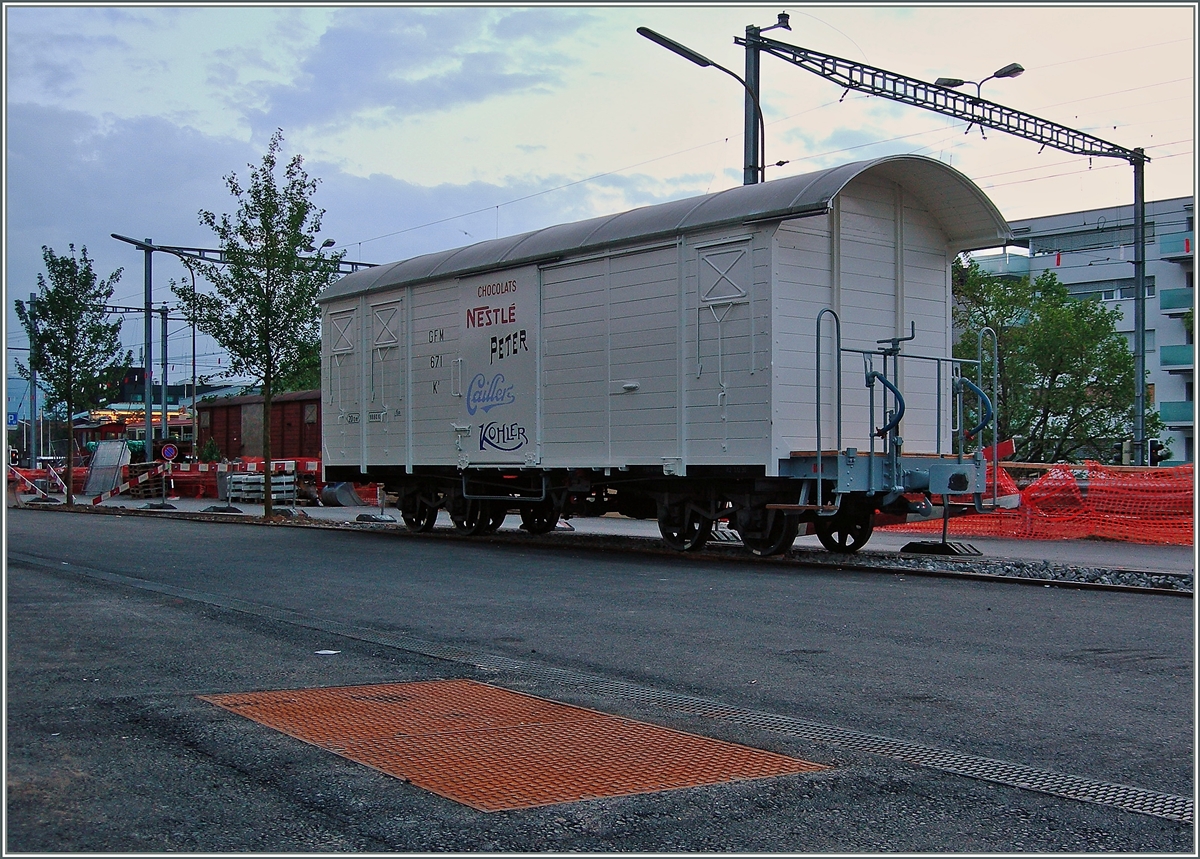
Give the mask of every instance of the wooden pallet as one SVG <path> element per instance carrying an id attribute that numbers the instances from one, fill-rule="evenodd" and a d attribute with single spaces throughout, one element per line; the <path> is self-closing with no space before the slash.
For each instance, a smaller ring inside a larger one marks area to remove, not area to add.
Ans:
<path id="1" fill-rule="evenodd" d="M 141 500 L 152 500 L 163 496 L 164 478 L 161 474 L 150 478 L 145 482 L 131 487 L 122 495 L 127 495 L 131 498 Z M 129 465 L 129 479 L 134 480 L 142 474 L 158 468 L 162 464 L 155 462 L 135 463 Z"/>

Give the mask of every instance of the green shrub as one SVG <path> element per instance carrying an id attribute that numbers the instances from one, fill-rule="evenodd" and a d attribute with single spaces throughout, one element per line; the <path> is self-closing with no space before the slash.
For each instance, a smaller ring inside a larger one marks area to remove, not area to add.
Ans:
<path id="1" fill-rule="evenodd" d="M 200 462 L 218 462 L 221 458 L 221 453 L 214 437 L 210 436 L 205 443 L 200 451 L 199 458 Z"/>

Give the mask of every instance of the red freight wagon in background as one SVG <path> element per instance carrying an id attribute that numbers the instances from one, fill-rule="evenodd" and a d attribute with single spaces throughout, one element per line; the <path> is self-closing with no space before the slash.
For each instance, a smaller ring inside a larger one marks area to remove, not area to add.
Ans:
<path id="1" fill-rule="evenodd" d="M 214 438 L 222 456 L 227 459 L 242 457 L 263 457 L 263 398 L 260 394 L 201 401 L 197 403 L 199 449 L 203 449 L 209 438 Z M 319 458 L 321 454 L 320 421 L 320 389 L 278 394 L 272 398 L 271 433 L 271 452 L 273 460 L 308 458 Z"/>

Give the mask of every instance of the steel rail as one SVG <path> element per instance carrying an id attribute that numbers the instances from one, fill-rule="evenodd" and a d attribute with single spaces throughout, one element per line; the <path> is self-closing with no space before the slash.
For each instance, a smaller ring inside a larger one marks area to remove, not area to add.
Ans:
<path id="1" fill-rule="evenodd" d="M 683 555 L 663 545 L 657 537 L 571 533 L 533 535 L 523 532 L 498 532 L 467 537 L 450 528 L 437 528 L 428 532 L 414 532 L 399 524 L 314 519 L 301 513 L 294 518 L 280 522 L 267 522 L 254 514 L 214 513 L 101 506 L 69 509 L 65 505 L 39 506 L 35 509 L 66 513 L 94 513 L 114 515 L 137 515 L 223 523 L 381 532 L 400 538 L 458 540 L 547 549 L 565 548 L 616 551 L 698 561 L 730 561 L 746 564 L 798 567 L 810 569 L 967 580 L 1057 588 L 1193 598 L 1193 591 L 1180 588 L 1149 587 L 1026 576 L 1014 576 L 949 568 L 937 569 L 856 561 L 853 554 L 840 556 L 821 550 L 793 549 L 784 555 L 769 557 L 754 556 L 741 550 L 740 542 L 715 541 L 703 549 Z M 1186 573 L 1103 567 L 1111 575 L 1157 576 L 1182 582 L 1194 577 Z M 1023 563 L 1018 559 L 977 559 L 985 563 Z M 932 556 L 922 554 L 919 559 L 928 562 Z"/>

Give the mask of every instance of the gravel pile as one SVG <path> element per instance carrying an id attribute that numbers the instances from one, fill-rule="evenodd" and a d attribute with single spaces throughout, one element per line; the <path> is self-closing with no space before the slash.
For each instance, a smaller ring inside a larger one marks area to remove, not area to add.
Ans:
<path id="1" fill-rule="evenodd" d="M 823 551 L 793 549 L 787 557 L 808 564 L 827 566 L 847 566 L 993 576 L 1078 584 L 1093 584 L 1145 588 L 1194 593 L 1194 575 L 1189 573 L 1168 573 L 1056 564 L 1045 561 L 1029 561 L 975 557 L 911 555 L 865 551 L 839 558 Z"/>

